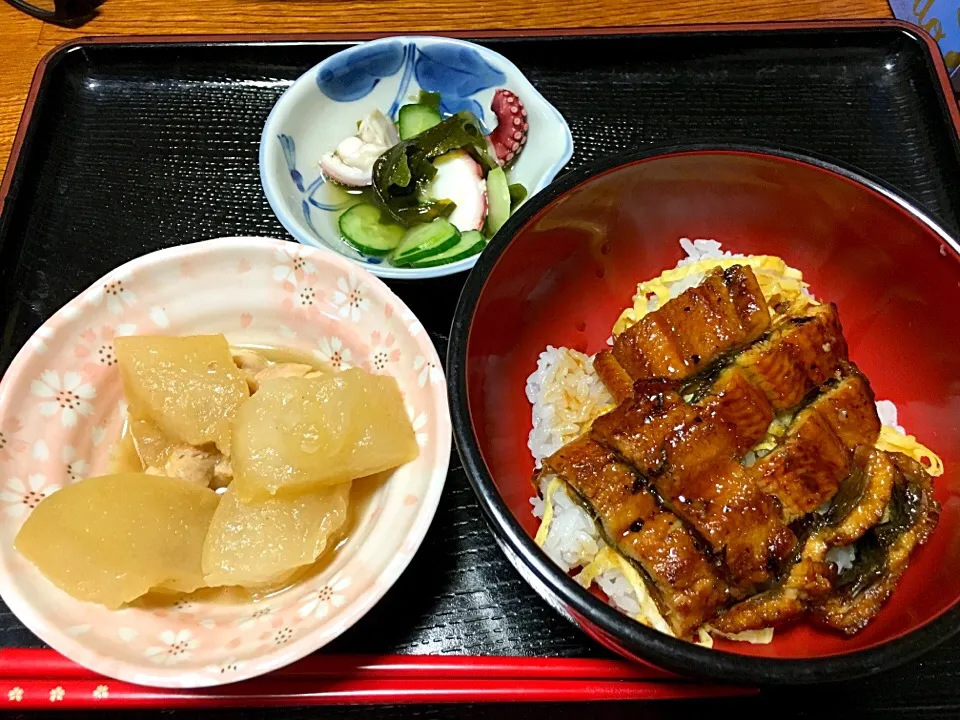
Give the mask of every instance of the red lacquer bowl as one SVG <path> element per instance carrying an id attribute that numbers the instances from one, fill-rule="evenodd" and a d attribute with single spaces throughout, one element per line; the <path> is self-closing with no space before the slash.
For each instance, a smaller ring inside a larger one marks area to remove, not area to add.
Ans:
<path id="1" fill-rule="evenodd" d="M 678 671 L 744 682 L 811 682 L 840 679 L 879 671 L 922 653 L 960 629 L 960 351 L 960 245 L 914 205 L 880 183 L 817 159 L 753 148 L 690 147 L 611 162 L 565 176 L 520 209 L 485 250 L 465 286 L 452 328 L 448 366 L 455 435 L 467 472 L 496 537 L 515 566 L 547 601 L 598 641 L 624 655 Z M 530 512 L 532 460 L 526 445 L 532 417 L 523 387 L 545 345 L 569 346 L 592 354 L 603 347 L 621 310 L 629 305 L 637 283 L 675 265 L 682 256 L 678 238 L 714 238 L 734 253 L 778 255 L 803 272 L 815 296 L 837 302 L 852 358 L 869 376 L 878 398 L 894 400 L 900 411 L 899 422 L 942 457 L 947 472 L 935 482 L 943 513 L 936 533 L 917 553 L 892 599 L 864 631 L 849 639 L 801 622 L 778 631 L 768 646 L 719 641 L 713 651 L 675 640 L 630 620 L 568 578 L 532 541 L 538 523 Z"/>

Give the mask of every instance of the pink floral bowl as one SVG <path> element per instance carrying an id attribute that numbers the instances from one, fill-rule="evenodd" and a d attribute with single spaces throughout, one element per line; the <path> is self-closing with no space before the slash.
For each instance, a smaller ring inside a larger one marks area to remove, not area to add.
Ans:
<path id="1" fill-rule="evenodd" d="M 390 589 L 419 547 L 435 513 L 447 473 L 451 446 L 451 428 L 443 371 L 433 343 L 412 313 L 381 281 L 340 255 L 284 241 L 259 238 L 222 238 L 150 253 L 113 271 L 64 306 L 38 330 L 13 361 L 0 383 L 0 534 L 0 595 L 17 617 L 42 640 L 73 661 L 101 674 L 141 685 L 183 688 L 223 684 L 267 673 L 323 647 L 360 619 Z M 190 334 L 223 332 L 234 345 L 269 345 L 309 352 L 337 367 L 357 366 L 397 378 L 420 444 L 420 456 L 379 484 L 355 515 L 349 536 L 317 573 L 284 591 L 258 601 L 232 602 L 187 599 L 164 607 L 131 606 L 115 611 L 75 600 L 57 588 L 14 550 L 13 541 L 26 516 L 44 497 L 71 482 L 108 471 L 110 448 L 122 429 L 122 390 L 111 341 L 124 334 Z"/>

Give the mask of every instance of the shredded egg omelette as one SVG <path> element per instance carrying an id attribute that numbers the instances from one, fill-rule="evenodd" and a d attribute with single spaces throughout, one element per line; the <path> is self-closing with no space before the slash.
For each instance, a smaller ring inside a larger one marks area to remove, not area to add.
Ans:
<path id="1" fill-rule="evenodd" d="M 682 292 L 699 284 L 707 273 L 718 267 L 726 269 L 736 264 L 748 265 L 752 268 L 764 295 L 771 307 L 780 305 L 785 302 L 790 304 L 817 303 L 807 291 L 808 285 L 804 281 L 800 271 L 790 267 L 779 257 L 765 256 L 732 256 L 691 261 L 684 261 L 677 267 L 666 271 L 654 279 L 638 284 L 632 307 L 625 309 L 616 322 L 613 329 L 614 336 L 619 334 L 648 314 Z"/>

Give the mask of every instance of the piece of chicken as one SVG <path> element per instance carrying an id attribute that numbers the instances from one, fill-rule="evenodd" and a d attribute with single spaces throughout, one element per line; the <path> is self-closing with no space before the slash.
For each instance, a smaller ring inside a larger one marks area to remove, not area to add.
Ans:
<path id="1" fill-rule="evenodd" d="M 210 488 L 216 490 L 227 487 L 233 479 L 233 472 L 230 457 L 221 455 L 217 460 L 214 467 L 213 478 L 209 485 Z"/>
<path id="2" fill-rule="evenodd" d="M 251 386 L 251 393 L 256 392 L 263 383 L 271 379 L 279 378 L 298 377 L 307 377 L 316 370 L 310 365 L 299 363 L 277 363 L 266 368 L 256 373 L 253 378 Z"/>
<path id="3" fill-rule="evenodd" d="M 307 364 L 294 362 L 278 363 L 272 363 L 259 353 L 251 350 L 238 350 L 233 353 L 234 361 L 246 380 L 251 393 L 256 392 L 264 381 L 274 378 L 295 377 L 303 377 L 310 378 L 320 376 L 324 373 Z"/>
<path id="4" fill-rule="evenodd" d="M 220 453 L 208 451 L 188 445 L 179 445 L 173 448 L 167 461 L 163 467 L 148 466 L 145 471 L 149 474 L 180 478 L 207 487 L 213 481 L 216 467 Z"/>
<path id="5" fill-rule="evenodd" d="M 249 387 L 251 393 L 255 391 L 255 375 L 269 367 L 269 362 L 260 354 L 251 350 L 236 350 L 232 353 L 234 362 L 240 370 Z"/>

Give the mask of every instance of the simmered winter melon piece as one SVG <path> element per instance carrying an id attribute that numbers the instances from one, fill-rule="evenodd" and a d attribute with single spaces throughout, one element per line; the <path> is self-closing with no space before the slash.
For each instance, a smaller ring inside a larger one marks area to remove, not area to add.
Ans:
<path id="1" fill-rule="evenodd" d="M 128 430 L 133 441 L 137 453 L 144 467 L 163 467 L 169 458 L 176 445 L 160 429 L 155 423 L 149 420 L 138 420 L 128 416 Z"/>
<path id="2" fill-rule="evenodd" d="M 131 416 L 135 419 L 152 421 L 170 440 L 197 445 L 214 442 L 224 454 L 229 454 L 230 426 L 239 404 L 249 396 L 249 389 L 239 369 L 234 363 L 227 341 L 222 334 L 178 337 L 154 336 L 131 336 L 116 338 L 115 347 Z"/>
<path id="3" fill-rule="evenodd" d="M 44 499 L 29 516 L 15 539 L 15 547 L 53 583 L 75 598 L 116 608 L 160 586 L 170 590 L 190 592 L 203 585 L 201 562 L 204 539 L 218 503 L 218 496 L 211 490 L 180 479 L 136 473 L 89 478 L 67 486 Z"/>
<path id="4" fill-rule="evenodd" d="M 232 488 L 244 502 L 270 497 L 282 488 L 307 489 L 323 475 L 323 468 L 331 470 L 329 460 L 338 456 L 350 438 L 351 410 L 347 397 L 335 384 L 301 378 L 284 378 L 268 381 L 240 408 L 234 424 L 232 465 L 234 474 Z"/>
<path id="5" fill-rule="evenodd" d="M 274 497 L 252 503 L 241 503 L 229 489 L 223 496 L 211 523 L 203 551 L 203 570 L 206 584 L 212 586 L 223 585 L 253 587 L 277 585 L 285 581 L 297 569 L 315 562 L 329 545 L 343 526 L 347 516 L 348 498 L 351 484 L 347 482 L 297 495 Z"/>
<path id="6" fill-rule="evenodd" d="M 284 492 L 300 492 L 313 487 L 339 483 L 390 469 L 416 458 L 419 452 L 413 428 L 405 410 L 401 394 L 394 378 L 352 369 L 340 373 L 311 378 L 280 378 L 267 381 L 238 411 L 234 426 L 232 463 L 234 474 L 232 488 L 244 502 Z"/>

